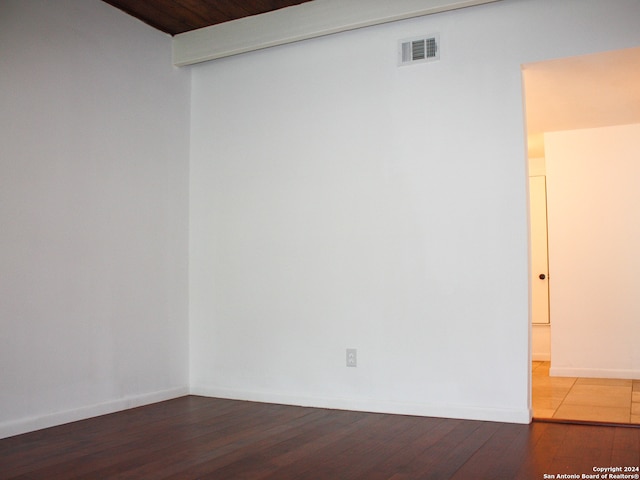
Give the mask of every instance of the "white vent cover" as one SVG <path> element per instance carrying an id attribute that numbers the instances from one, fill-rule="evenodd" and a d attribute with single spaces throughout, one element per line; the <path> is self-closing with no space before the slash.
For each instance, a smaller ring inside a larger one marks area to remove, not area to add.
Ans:
<path id="1" fill-rule="evenodd" d="M 439 35 L 435 34 L 425 36 L 416 38 L 401 40 L 399 43 L 399 65 L 405 65 L 434 61 L 439 60 L 440 56 L 439 39 Z"/>

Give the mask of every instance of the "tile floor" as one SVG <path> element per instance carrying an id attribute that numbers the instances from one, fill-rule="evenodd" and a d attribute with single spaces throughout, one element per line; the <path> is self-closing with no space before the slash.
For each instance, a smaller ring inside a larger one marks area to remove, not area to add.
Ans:
<path id="1" fill-rule="evenodd" d="M 534 418 L 547 418 L 571 420 L 640 424 L 640 380 L 610 379 L 563 377 L 549 377 L 550 362 L 534 361 L 532 367 L 532 398 Z"/>

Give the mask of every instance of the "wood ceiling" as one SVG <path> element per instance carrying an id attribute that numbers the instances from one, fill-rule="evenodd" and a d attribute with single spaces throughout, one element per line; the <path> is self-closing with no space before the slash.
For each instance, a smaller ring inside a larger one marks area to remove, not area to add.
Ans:
<path id="1" fill-rule="evenodd" d="M 148 1 L 132 0 L 102 0 L 113 6 L 163 32 L 173 35 L 249 16 L 256 15 L 279 9 L 304 3 L 312 0 L 152 0 Z"/>

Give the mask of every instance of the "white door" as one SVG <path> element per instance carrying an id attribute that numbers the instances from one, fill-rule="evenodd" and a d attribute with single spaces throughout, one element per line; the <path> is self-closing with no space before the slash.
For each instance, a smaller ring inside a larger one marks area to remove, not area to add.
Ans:
<path id="1" fill-rule="evenodd" d="M 532 323 L 537 324 L 549 324 L 549 297 L 548 274 L 547 231 L 546 180 L 546 176 L 531 176 L 530 181 L 530 213 L 531 247 Z"/>

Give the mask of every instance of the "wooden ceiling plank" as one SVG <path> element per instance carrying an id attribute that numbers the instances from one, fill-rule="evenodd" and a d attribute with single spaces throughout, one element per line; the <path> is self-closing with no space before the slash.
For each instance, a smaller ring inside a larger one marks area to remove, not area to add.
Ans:
<path id="1" fill-rule="evenodd" d="M 253 8 L 255 12 L 263 13 L 301 4 L 312 0 L 252 0 Z"/>
<path id="2" fill-rule="evenodd" d="M 107 3 L 163 32 L 173 35 L 250 16 L 261 14 L 270 11 L 306 2 L 312 0 L 155 0 L 151 2 L 142 2 L 138 0 L 103 0 Z"/>
<path id="3" fill-rule="evenodd" d="M 167 14 L 167 10 L 171 7 L 166 4 L 172 2 L 165 2 L 161 1 L 155 2 L 143 2 L 128 0 L 102 0 L 106 3 L 144 22 L 152 27 L 169 34 L 173 35 L 202 27 L 207 25 L 196 26 L 190 25 L 181 20 L 179 16 Z"/>
<path id="4" fill-rule="evenodd" d="M 226 0 L 215 0 L 215 3 L 219 5 L 219 8 L 228 14 L 231 18 L 241 18 L 253 15 L 259 12 L 260 8 L 259 2 L 255 0 L 240 2 L 242 1 Z"/>
<path id="5" fill-rule="evenodd" d="M 184 24 L 190 25 L 186 31 L 192 30 L 206 26 L 214 25 L 228 20 L 217 11 L 208 7 L 204 8 L 202 0 L 182 0 L 179 2 L 175 2 L 171 10 L 167 14 L 180 18 Z M 177 34 L 182 32 L 174 32 Z"/>

